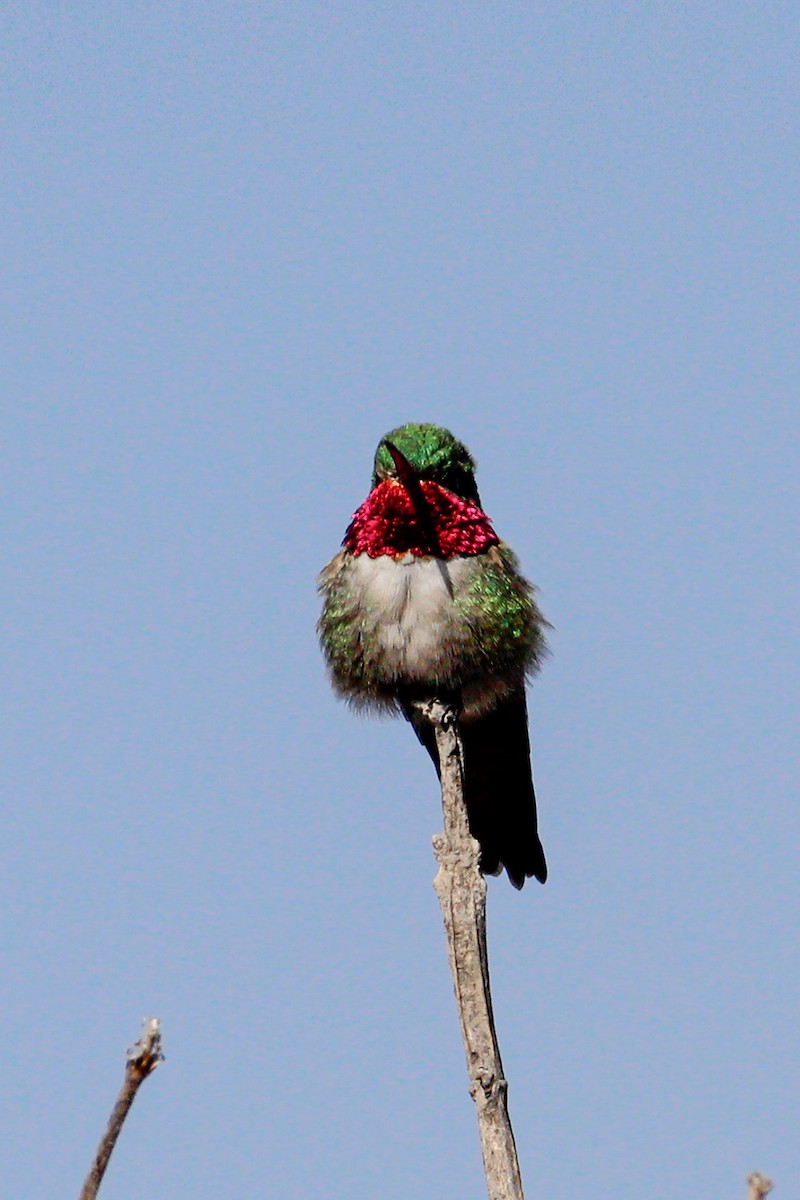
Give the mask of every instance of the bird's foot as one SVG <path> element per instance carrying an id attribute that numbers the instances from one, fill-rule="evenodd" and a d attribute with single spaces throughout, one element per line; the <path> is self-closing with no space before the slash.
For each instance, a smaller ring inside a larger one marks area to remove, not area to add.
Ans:
<path id="1" fill-rule="evenodd" d="M 445 727 L 457 724 L 460 714 L 460 707 L 452 700 L 446 700 L 436 697 L 424 700 L 413 701 L 411 706 L 415 709 L 422 719 L 432 724 Z"/>

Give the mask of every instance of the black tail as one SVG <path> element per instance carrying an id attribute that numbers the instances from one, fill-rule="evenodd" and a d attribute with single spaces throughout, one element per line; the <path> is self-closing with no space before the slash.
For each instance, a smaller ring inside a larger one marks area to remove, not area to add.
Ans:
<path id="1" fill-rule="evenodd" d="M 531 767 L 525 689 L 521 687 L 484 717 L 460 723 L 465 759 L 465 791 L 470 830 L 481 846 L 481 869 L 484 874 L 499 874 L 504 866 L 512 883 L 518 890 L 531 875 L 544 884 L 547 877 L 547 864 L 538 834 L 536 806 Z M 438 773 L 439 764 L 433 727 L 407 710 L 418 737 L 430 754 Z"/>

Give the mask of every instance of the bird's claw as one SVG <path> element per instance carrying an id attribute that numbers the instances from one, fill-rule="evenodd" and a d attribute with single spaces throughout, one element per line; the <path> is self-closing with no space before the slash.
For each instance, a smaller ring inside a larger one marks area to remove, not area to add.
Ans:
<path id="1" fill-rule="evenodd" d="M 423 701 L 415 701 L 413 705 L 423 719 L 432 724 L 444 727 L 450 727 L 458 723 L 459 712 L 456 706 L 451 703 L 435 698 Z"/>

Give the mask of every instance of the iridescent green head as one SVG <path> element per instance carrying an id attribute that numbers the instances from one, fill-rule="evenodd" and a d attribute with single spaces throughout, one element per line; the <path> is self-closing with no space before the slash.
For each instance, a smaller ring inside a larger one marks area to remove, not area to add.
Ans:
<path id="1" fill-rule="evenodd" d="M 394 429 L 385 435 L 376 449 L 372 482 L 373 487 L 383 480 L 397 477 L 397 468 L 387 443 L 396 447 L 419 478 L 433 481 L 457 495 L 481 505 L 475 478 L 476 464 L 468 449 L 447 430 L 432 424 L 409 423 Z"/>

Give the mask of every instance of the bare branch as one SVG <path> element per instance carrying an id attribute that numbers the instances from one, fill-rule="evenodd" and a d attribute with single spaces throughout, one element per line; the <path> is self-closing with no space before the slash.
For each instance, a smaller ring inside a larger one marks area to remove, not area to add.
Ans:
<path id="1" fill-rule="evenodd" d="M 439 867 L 434 883 L 443 916 L 448 944 L 448 952 L 467 1061 L 471 1093 L 476 1104 L 487 1188 L 490 1200 L 524 1200 L 517 1153 L 507 1107 L 507 1091 L 493 1019 L 486 939 L 486 884 L 479 868 L 480 845 L 470 834 L 463 788 L 463 746 L 454 710 L 437 700 L 424 705 L 424 716 L 434 724 L 440 767 L 445 833 L 434 838 L 434 848 Z"/>
<path id="2" fill-rule="evenodd" d="M 103 1137 L 100 1142 L 94 1162 L 81 1191 L 79 1200 L 95 1200 L 109 1160 L 126 1117 L 141 1084 L 155 1069 L 163 1059 L 160 1026 L 157 1017 L 144 1020 L 141 1038 L 128 1050 L 125 1077 Z"/>
<path id="3" fill-rule="evenodd" d="M 773 1185 L 772 1180 L 758 1172 L 755 1172 L 748 1176 L 747 1181 L 749 1188 L 747 1200 L 763 1200 L 772 1189 Z"/>

